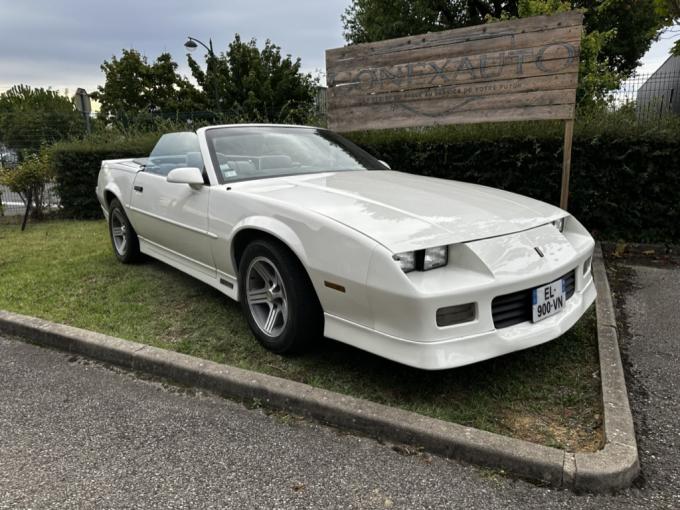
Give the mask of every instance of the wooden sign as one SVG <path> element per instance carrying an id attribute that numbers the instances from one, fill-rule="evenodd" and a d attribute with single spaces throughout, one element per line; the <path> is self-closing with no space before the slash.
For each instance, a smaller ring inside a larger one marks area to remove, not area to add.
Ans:
<path id="1" fill-rule="evenodd" d="M 574 115 L 575 93 L 578 77 L 582 14 L 574 11 L 554 16 L 543 16 L 489 24 L 326 50 L 328 93 L 328 123 L 330 130 L 345 131 L 459 123 L 547 119 L 571 119 Z"/>
<path id="2" fill-rule="evenodd" d="M 577 10 L 552 16 L 540 16 L 331 49 L 326 51 L 328 127 L 336 132 L 467 123 L 558 119 L 573 122 L 578 74 L 583 15 Z M 566 196 L 562 203 L 566 209 Z"/>

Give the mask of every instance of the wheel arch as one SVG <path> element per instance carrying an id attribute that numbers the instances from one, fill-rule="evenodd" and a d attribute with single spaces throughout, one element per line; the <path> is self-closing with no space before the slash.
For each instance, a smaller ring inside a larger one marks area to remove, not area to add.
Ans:
<path id="1" fill-rule="evenodd" d="M 122 194 L 117 186 L 111 184 L 105 188 L 102 194 L 102 197 L 104 201 L 104 207 L 106 211 L 105 215 L 108 221 L 111 206 L 111 202 L 115 199 L 120 203 L 124 213 L 134 232 L 136 232 L 136 227 L 133 223 L 133 220 L 127 210 L 124 202 L 122 198 Z"/>
<path id="2" fill-rule="evenodd" d="M 123 199 L 123 194 L 117 184 L 111 180 L 112 181 L 107 182 L 103 190 L 102 196 L 106 210 L 109 211 L 111 202 L 114 199 L 116 199 L 125 207 Z"/>
<path id="3" fill-rule="evenodd" d="M 254 240 L 260 238 L 273 240 L 287 249 L 295 256 L 302 265 L 309 276 L 309 272 L 307 269 L 308 255 L 299 237 L 289 226 L 284 223 L 271 218 L 257 217 L 241 223 L 235 229 L 230 242 L 231 258 L 234 269 L 237 273 L 243 252 L 248 244 Z"/>
<path id="4" fill-rule="evenodd" d="M 308 266 L 308 255 L 299 238 L 290 227 L 281 222 L 275 221 L 272 223 L 271 218 L 263 218 L 268 221 L 265 225 L 260 222 L 254 222 L 242 225 L 233 235 L 231 245 L 231 252 L 232 264 L 237 276 L 239 273 L 239 267 L 243 253 L 248 245 L 255 240 L 262 239 L 272 241 L 287 250 L 299 263 L 310 284 L 317 302 L 323 311 L 319 295 L 319 291 L 316 287 Z M 241 290 L 239 287 L 239 295 Z M 275 223 L 275 228 L 272 228 Z"/>
<path id="5" fill-rule="evenodd" d="M 108 212 L 109 208 L 110 210 L 110 205 L 113 199 L 117 199 L 120 203 L 120 197 L 112 190 L 107 188 L 106 190 L 105 188 L 103 195 L 105 206 Z"/>

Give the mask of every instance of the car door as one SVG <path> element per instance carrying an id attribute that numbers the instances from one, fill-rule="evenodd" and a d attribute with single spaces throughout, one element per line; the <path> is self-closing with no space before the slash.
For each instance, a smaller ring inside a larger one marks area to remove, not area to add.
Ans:
<path id="1" fill-rule="evenodd" d="M 204 169 L 196 133 L 171 133 L 163 136 L 154 149 L 143 171 L 138 172 L 134 182 L 130 208 L 130 212 L 137 232 L 141 239 L 148 244 L 147 250 L 168 259 L 210 276 L 215 276 L 214 264 L 211 252 L 208 216 L 210 196 L 210 188 L 207 184 L 197 189 L 185 184 L 167 182 L 167 173 L 176 168 L 192 166 Z"/>

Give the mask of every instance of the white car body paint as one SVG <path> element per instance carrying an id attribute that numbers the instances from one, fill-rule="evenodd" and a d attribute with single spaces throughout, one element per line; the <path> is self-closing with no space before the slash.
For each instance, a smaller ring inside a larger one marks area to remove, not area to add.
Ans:
<path id="1" fill-rule="evenodd" d="M 187 184 L 168 183 L 162 176 L 145 173 L 132 159 L 103 161 L 96 192 L 107 218 L 110 196 L 118 197 L 139 237 L 141 251 L 199 279 L 238 301 L 239 291 L 231 241 L 245 228 L 266 232 L 286 244 L 305 266 L 324 311 L 326 336 L 401 363 L 424 369 L 442 369 L 461 366 L 547 342 L 571 328 L 594 301 L 596 294 L 591 272 L 582 270 L 592 254 L 595 241 L 578 221 L 559 208 L 520 195 L 476 185 L 385 170 L 317 173 L 219 184 L 209 153 L 205 135 L 207 127 L 197 131 L 209 184 L 195 190 Z M 574 290 L 563 311 L 536 324 L 529 321 L 496 329 L 492 314 L 492 300 L 497 297 L 549 283 L 574 270 Z M 398 252 L 448 245 L 448 265 L 437 269 L 404 273 L 392 256 Z M 437 309 L 474 302 L 474 320 L 440 328 L 436 323 Z M 564 232 L 559 232 L 550 222 L 565 217 Z M 344 293 L 325 286 L 326 280 L 345 287 Z M 134 187 L 143 187 L 143 198 L 135 191 Z"/>

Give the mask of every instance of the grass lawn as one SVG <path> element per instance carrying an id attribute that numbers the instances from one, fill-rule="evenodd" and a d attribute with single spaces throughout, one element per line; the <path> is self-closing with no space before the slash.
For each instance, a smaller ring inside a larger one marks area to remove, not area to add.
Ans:
<path id="1" fill-rule="evenodd" d="M 321 338 L 312 351 L 297 357 L 280 357 L 261 348 L 249 331 L 238 304 L 208 286 L 151 258 L 139 265 L 126 266 L 115 261 L 104 221 L 54 221 L 30 225 L 23 234 L 17 225 L 0 225 L 0 309 L 31 315 L 297 381 L 470 426 L 571 450 L 594 451 L 601 443 L 601 406 L 595 321 L 593 309 L 566 335 L 546 345 L 459 369 L 427 373 L 397 364 L 331 340 Z"/>

